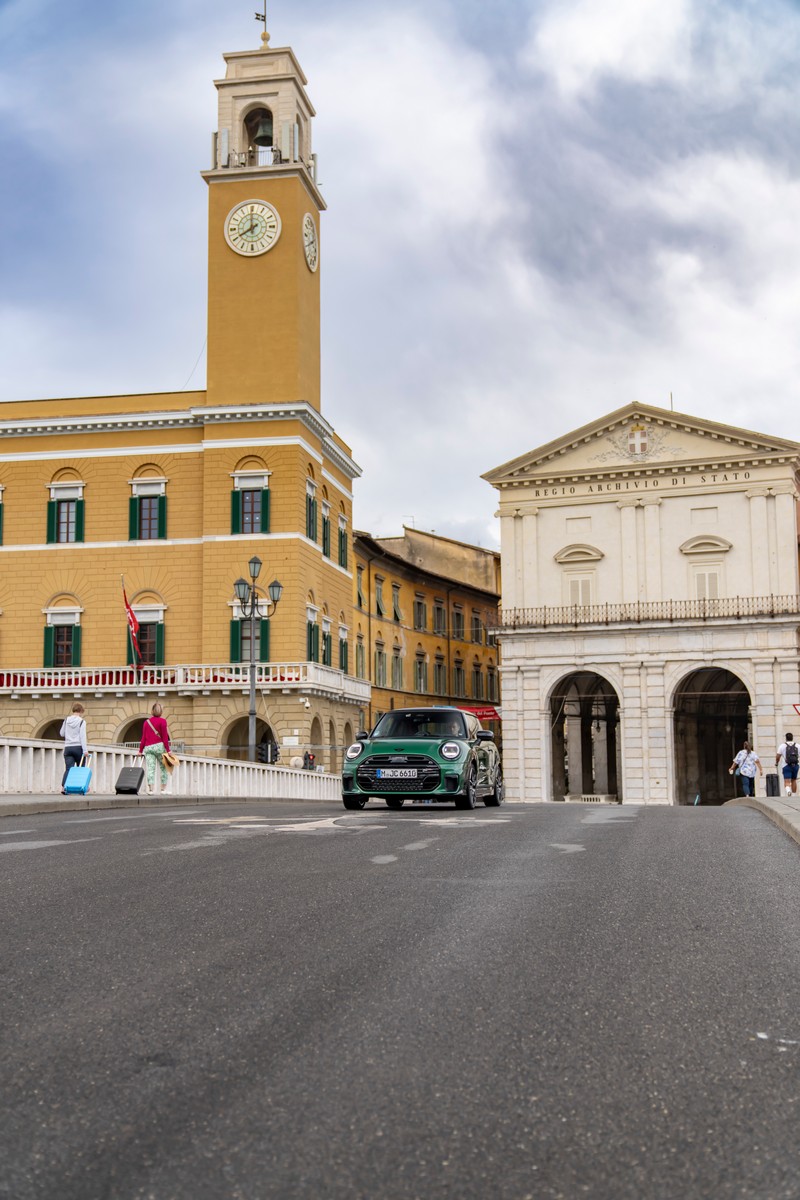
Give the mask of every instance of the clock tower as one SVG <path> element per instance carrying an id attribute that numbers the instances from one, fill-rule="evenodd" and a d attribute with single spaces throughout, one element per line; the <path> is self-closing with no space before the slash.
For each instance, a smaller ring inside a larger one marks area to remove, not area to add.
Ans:
<path id="1" fill-rule="evenodd" d="M 207 404 L 212 405 L 262 405 L 306 402 L 320 409 L 319 216 L 326 206 L 316 182 L 316 163 L 311 136 L 314 109 L 305 90 L 307 81 L 291 48 L 270 48 L 266 33 L 260 50 L 225 54 L 226 77 L 218 81 L 218 129 L 212 143 L 212 168 L 202 174 L 209 186 Z"/>

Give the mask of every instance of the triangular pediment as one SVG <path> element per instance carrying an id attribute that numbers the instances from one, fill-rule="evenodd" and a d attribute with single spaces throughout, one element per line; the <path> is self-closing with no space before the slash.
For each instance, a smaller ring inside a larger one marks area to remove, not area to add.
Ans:
<path id="1" fill-rule="evenodd" d="M 564 477 L 586 478 L 642 470 L 647 471 L 680 468 L 698 468 L 800 457 L 800 443 L 646 405 L 630 404 L 485 473 L 482 477 L 497 487 Z"/>

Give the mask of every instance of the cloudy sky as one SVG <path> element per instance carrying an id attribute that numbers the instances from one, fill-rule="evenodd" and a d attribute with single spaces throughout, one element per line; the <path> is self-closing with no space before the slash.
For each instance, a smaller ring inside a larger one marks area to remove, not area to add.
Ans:
<path id="1" fill-rule="evenodd" d="M 496 495 L 480 474 L 630 400 L 675 409 L 800 439 L 800 6 L 793 0 L 410 0 L 269 0 L 271 45 L 292 45 L 309 79 L 322 188 L 329 206 L 322 223 L 323 409 L 364 470 L 356 492 L 356 525 L 383 536 L 398 533 L 403 522 L 484 545 L 496 545 Z M 223 53 L 259 45 L 254 0 L 106 0 L 0 0 L 0 400 L 199 388 L 205 385 L 206 187 L 198 172 L 208 166 Z"/>

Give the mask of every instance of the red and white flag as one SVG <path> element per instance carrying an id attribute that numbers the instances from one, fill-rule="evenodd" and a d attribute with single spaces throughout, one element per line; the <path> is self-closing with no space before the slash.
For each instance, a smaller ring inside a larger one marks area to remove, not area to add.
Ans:
<path id="1" fill-rule="evenodd" d="M 132 644 L 136 658 L 137 665 L 141 658 L 137 635 L 139 628 L 139 622 L 128 601 L 124 583 L 124 577 L 122 577 L 122 582 L 123 598 L 126 611 L 126 616 Z"/>

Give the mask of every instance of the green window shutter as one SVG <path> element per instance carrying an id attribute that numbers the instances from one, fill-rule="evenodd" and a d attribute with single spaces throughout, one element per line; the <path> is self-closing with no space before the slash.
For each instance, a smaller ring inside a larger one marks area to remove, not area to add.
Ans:
<path id="1" fill-rule="evenodd" d="M 311 622 L 307 622 L 307 660 L 312 661 L 313 659 L 313 629 L 314 627 Z"/>
<path id="2" fill-rule="evenodd" d="M 82 631 L 80 625 L 74 625 L 72 632 L 72 648 L 71 665 L 74 667 L 81 667 L 81 655 Z"/>
<path id="3" fill-rule="evenodd" d="M 231 493 L 231 534 L 237 534 L 241 533 L 242 514 L 242 503 L 241 492 L 234 489 Z"/>
<path id="4" fill-rule="evenodd" d="M 3 542 L 3 525 L 4 505 L 0 500 L 0 546 Z"/>
<path id="5" fill-rule="evenodd" d="M 126 659 L 127 665 L 132 666 L 137 665 L 136 655 L 134 650 L 133 641 L 130 629 L 128 627 L 126 634 Z"/>
<path id="6" fill-rule="evenodd" d="M 241 662 L 241 622 L 235 619 L 231 619 L 230 624 L 230 659 L 231 663 L 237 663 Z"/>
<path id="7" fill-rule="evenodd" d="M 139 515 L 140 509 L 139 498 L 136 496 L 131 496 L 129 500 L 129 541 L 137 540 L 139 536 Z"/>
<path id="8" fill-rule="evenodd" d="M 270 661 L 270 622 L 268 618 L 260 619 L 259 628 L 259 661 L 264 662 Z"/>
<path id="9" fill-rule="evenodd" d="M 75 501 L 75 543 L 84 542 L 85 520 L 85 502 L 82 498 Z"/>
<path id="10" fill-rule="evenodd" d="M 159 539 L 165 539 L 167 536 L 167 496 L 163 494 L 158 497 L 158 535 Z"/>
<path id="11" fill-rule="evenodd" d="M 339 669 L 346 673 L 348 670 L 348 643 L 345 639 L 340 639 L 339 646 Z"/>
<path id="12" fill-rule="evenodd" d="M 55 543 L 57 535 L 57 503 L 54 499 L 47 502 L 47 543 Z"/>
<path id="13" fill-rule="evenodd" d="M 261 490 L 261 518 L 260 531 L 267 534 L 270 530 L 270 492 L 269 487 Z"/>
<path id="14" fill-rule="evenodd" d="M 165 630 L 164 623 L 159 621 L 156 626 L 156 665 L 163 665 L 165 660 L 164 657 Z"/>
<path id="15" fill-rule="evenodd" d="M 55 630 L 53 626 L 46 625 L 44 631 L 44 649 L 43 664 L 45 668 L 54 666 L 55 648 Z"/>
<path id="16" fill-rule="evenodd" d="M 312 631 L 312 661 L 319 662 L 319 648 L 320 644 L 319 640 L 320 634 L 320 630 L 318 625 L 314 624 Z"/>

